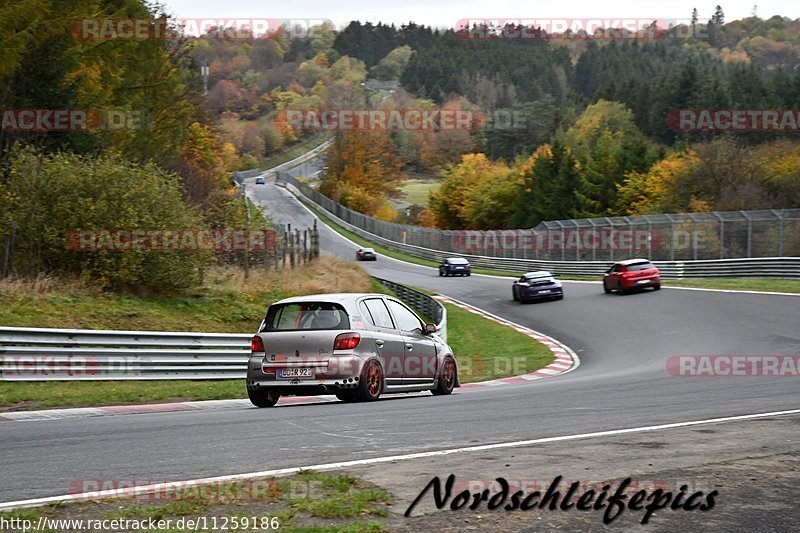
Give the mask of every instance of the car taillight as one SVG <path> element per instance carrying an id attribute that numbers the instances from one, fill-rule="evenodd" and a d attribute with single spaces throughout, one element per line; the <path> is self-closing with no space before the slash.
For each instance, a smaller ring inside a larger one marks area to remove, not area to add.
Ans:
<path id="1" fill-rule="evenodd" d="M 256 335 L 251 338 L 251 352 L 265 352 L 263 341 L 261 337 Z"/>
<path id="2" fill-rule="evenodd" d="M 349 350 L 353 349 L 357 347 L 360 341 L 360 333 L 349 332 L 337 335 L 334 342 L 334 350 Z"/>

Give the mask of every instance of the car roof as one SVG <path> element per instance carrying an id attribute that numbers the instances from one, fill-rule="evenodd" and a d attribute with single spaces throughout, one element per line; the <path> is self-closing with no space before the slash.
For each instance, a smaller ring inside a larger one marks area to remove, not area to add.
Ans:
<path id="1" fill-rule="evenodd" d="M 552 273 L 548 271 L 534 271 L 523 274 L 523 276 L 528 278 L 547 277 L 553 277 Z"/>
<path id="2" fill-rule="evenodd" d="M 283 299 L 273 303 L 273 305 L 280 304 L 303 302 L 318 302 L 341 303 L 351 303 L 360 298 L 367 296 L 377 297 L 392 296 L 378 293 L 332 293 L 328 294 L 317 294 L 291 297 Z"/>
<path id="3" fill-rule="evenodd" d="M 359 249 L 359 250 L 366 251 L 374 251 L 374 249 L 370 247 L 364 247 Z"/>
<path id="4" fill-rule="evenodd" d="M 619 261 L 615 264 L 627 265 L 639 263 L 647 263 L 652 262 L 648 259 L 644 258 L 633 258 L 635 259 L 630 259 Z"/>

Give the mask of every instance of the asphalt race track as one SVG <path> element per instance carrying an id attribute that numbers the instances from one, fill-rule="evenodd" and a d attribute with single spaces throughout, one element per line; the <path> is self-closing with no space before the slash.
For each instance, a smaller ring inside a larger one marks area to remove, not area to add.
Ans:
<path id="1" fill-rule="evenodd" d="M 534 382 L 464 390 L 447 397 L 421 396 L 388 398 L 373 404 L 332 403 L 281 406 L 271 409 L 250 408 L 132 415 L 0 424 L 1 502 L 69 493 L 70 483 L 85 479 L 134 479 L 152 482 L 178 480 L 393 455 L 498 442 L 556 436 L 800 408 L 800 389 L 795 378 L 746 378 L 672 377 L 666 370 L 666 359 L 673 355 L 800 354 L 800 297 L 667 289 L 624 296 L 603 294 L 600 284 L 566 282 L 564 301 L 522 305 L 511 300 L 510 280 L 474 275 L 468 278 L 440 278 L 434 269 L 416 266 L 380 257 L 377 262 L 361 263 L 368 272 L 395 281 L 441 292 L 556 338 L 570 346 L 581 358 L 581 367 L 566 375 Z M 248 187 L 275 220 L 301 228 L 311 226 L 312 216 L 290 193 L 268 181 L 266 185 Z M 354 247 L 325 226 L 321 227 L 321 250 L 345 258 L 354 258 Z M 260 317 L 253 317 L 254 329 Z"/>

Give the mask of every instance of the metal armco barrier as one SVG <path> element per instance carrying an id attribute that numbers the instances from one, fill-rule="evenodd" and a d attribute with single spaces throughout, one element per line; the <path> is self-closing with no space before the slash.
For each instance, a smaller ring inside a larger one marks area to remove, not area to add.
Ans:
<path id="1" fill-rule="evenodd" d="M 437 333 L 443 340 L 447 341 L 447 313 L 446 309 L 442 303 L 428 295 L 400 284 L 395 283 L 391 281 L 375 277 L 373 278 L 391 290 L 402 300 L 410 306 L 433 320 L 437 325 Z"/>
<path id="2" fill-rule="evenodd" d="M 7 381 L 125 380 L 204 379 L 245 378 L 251 334 L 126 331 L 0 327 L 0 379 Z"/>
<path id="3" fill-rule="evenodd" d="M 262 175 L 267 176 L 271 174 L 290 170 L 302 165 L 304 163 L 314 159 L 326 151 L 333 143 L 333 139 L 329 139 L 315 148 L 294 159 L 271 168 L 267 170 L 256 169 L 244 171 L 239 171 L 234 173 L 233 180 L 236 184 L 241 185 L 247 179 L 253 178 Z"/>
<path id="4" fill-rule="evenodd" d="M 0 381 L 141 380 L 176 380 L 245 379 L 252 333 L 242 334 L 141 331 L 61 329 L 0 327 Z M 446 310 L 438 301 L 424 294 L 391 281 L 379 279 L 381 283 L 390 288 L 403 302 L 436 320 L 440 337 L 446 339 Z"/>
<path id="5" fill-rule="evenodd" d="M 535 270 L 549 270 L 557 275 L 599 277 L 615 261 L 571 261 L 543 260 L 475 255 L 418 246 L 388 239 L 367 230 L 375 229 L 372 223 L 387 224 L 361 214 L 355 213 L 368 222 L 363 227 L 348 222 L 336 213 L 350 215 L 350 210 L 315 191 L 286 172 L 282 172 L 277 175 L 299 199 L 324 213 L 338 224 L 367 239 L 396 251 L 437 262 L 454 255 L 466 258 L 476 267 L 522 273 Z M 756 257 L 751 258 L 672 261 L 654 261 L 665 279 L 674 279 L 708 277 L 755 277 L 800 278 L 800 257 Z M 647 251 L 626 255 L 624 251 L 618 251 L 619 259 L 634 257 L 648 257 Z M 451 233 L 427 228 L 420 228 L 430 232 Z"/>

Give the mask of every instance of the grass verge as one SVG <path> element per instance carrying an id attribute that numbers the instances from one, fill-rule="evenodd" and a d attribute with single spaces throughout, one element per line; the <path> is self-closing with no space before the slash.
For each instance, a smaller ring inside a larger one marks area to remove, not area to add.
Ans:
<path id="1" fill-rule="evenodd" d="M 307 470 L 290 477 L 181 486 L 167 492 L 116 499 L 82 500 L 71 503 L 16 510 L 0 513 L 0 517 L 9 523 L 14 519 L 31 521 L 34 526 L 44 516 L 52 525 L 54 520 L 83 520 L 98 524 L 103 520 L 118 520 L 116 531 L 136 531 L 147 528 L 135 527 L 142 521 L 162 521 L 158 531 L 227 530 L 278 530 L 292 532 L 374 532 L 387 530 L 385 523 L 389 513 L 390 493 L 349 474 L 331 474 Z M 124 480 L 116 480 L 121 487 Z M 142 480 L 129 480 L 140 484 Z M 98 490 L 93 486 L 87 490 Z"/>
<path id="2" fill-rule="evenodd" d="M 528 336 L 508 327 L 484 318 L 451 304 L 446 303 L 447 317 L 447 335 L 448 341 L 457 359 L 459 367 L 459 379 L 461 383 L 476 382 L 523 374 L 535 371 L 553 362 L 554 357 L 548 348 Z M 375 281 L 373 291 L 391 294 L 391 291 Z M 423 317 L 426 321 L 431 322 L 430 317 Z M 418 288 L 420 292 L 431 293 Z"/>
<path id="3" fill-rule="evenodd" d="M 759 291 L 793 293 L 800 294 L 800 280 L 765 278 L 692 278 L 694 279 L 672 280 L 665 280 L 663 284 L 666 286 L 685 287 L 707 288 L 729 290 L 736 290 Z"/>
<path id="4" fill-rule="evenodd" d="M 287 272 L 299 274 L 301 269 L 311 278 L 299 282 L 293 278 L 270 293 L 265 292 L 256 298 L 251 294 L 234 290 L 242 281 L 232 282 L 226 289 L 220 284 L 215 290 L 225 292 L 234 300 L 225 303 L 233 308 L 241 304 L 240 316 L 232 317 L 223 312 L 216 320 L 203 316 L 201 304 L 188 305 L 182 300 L 158 299 L 155 303 L 147 299 L 107 295 L 64 296 L 54 287 L 29 290 L 26 297 L 33 299 L 35 309 L 47 309 L 52 319 L 62 326 L 101 329 L 172 329 L 178 331 L 189 331 L 192 325 L 198 330 L 240 332 L 253 330 L 270 301 L 290 295 L 323 292 L 322 288 L 316 286 L 313 276 L 319 269 L 330 268 L 338 270 L 343 262 L 334 261 L 327 267 L 315 265 Z M 168 380 L 164 381 L 67 381 L 56 384 L 43 382 L 1 382 L 0 387 L 0 412 L 22 410 L 200 400 L 212 400 L 246 398 L 242 380 L 197 381 Z M 463 384 L 530 372 L 551 363 L 553 357 L 543 345 L 516 331 L 468 312 L 448 303 L 448 338 L 459 363 L 459 378 Z M 351 278 L 345 287 L 334 291 L 376 292 L 391 292 L 358 269 L 349 268 Z M 44 318 L 41 312 L 30 311 L 25 321 L 23 316 L 16 316 L 19 326 L 41 325 Z M 83 315 L 79 322 L 72 322 L 75 312 Z M 25 285 L 17 279 L 15 289 L 20 289 Z M 340 276 L 339 283 L 346 283 Z"/>
<path id="5" fill-rule="evenodd" d="M 289 149 L 280 152 L 272 156 L 265 158 L 260 167 L 262 170 L 268 170 L 299 157 L 319 146 L 327 140 L 328 135 L 326 132 L 313 136 L 297 144 L 292 145 Z"/>
<path id="6" fill-rule="evenodd" d="M 351 262 L 328 257 L 322 261 L 318 260 L 296 268 L 277 271 L 251 268 L 247 278 L 242 269 L 230 268 L 207 272 L 203 285 L 184 295 L 162 296 L 148 296 L 103 292 L 77 281 L 66 281 L 59 278 L 43 277 L 35 280 L 9 279 L 0 281 L 0 324 L 6 326 L 29 327 L 140 330 L 233 332 L 237 333 L 253 331 L 269 304 L 284 297 L 325 292 L 364 292 L 371 287 L 371 279 L 362 269 L 354 269 Z"/>

